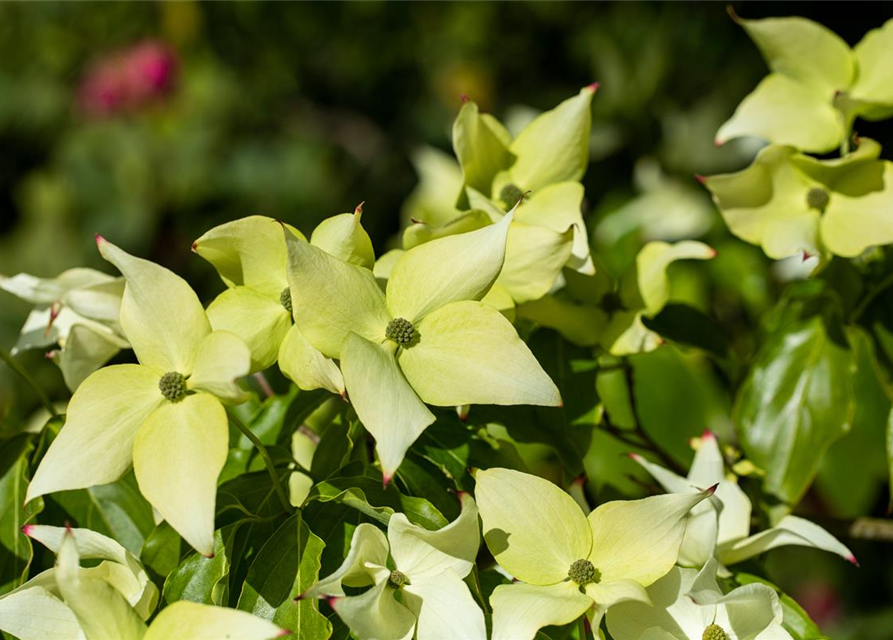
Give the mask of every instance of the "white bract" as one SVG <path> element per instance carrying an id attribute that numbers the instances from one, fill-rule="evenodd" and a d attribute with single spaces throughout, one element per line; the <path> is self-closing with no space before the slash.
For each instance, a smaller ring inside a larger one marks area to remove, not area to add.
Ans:
<path id="1" fill-rule="evenodd" d="M 76 268 L 65 271 L 55 278 L 45 279 L 22 273 L 12 277 L 0 277 L 0 288 L 35 305 L 24 324 L 12 353 L 37 348 L 45 348 L 55 345 L 59 346 L 48 354 L 60 368 L 68 388 L 74 391 L 86 377 L 110 359 L 121 349 L 130 347 L 118 324 L 118 317 L 125 281 L 92 269 Z"/>
<path id="2" fill-rule="evenodd" d="M 751 501 L 738 485 L 735 477 L 726 474 L 722 455 L 716 437 L 709 431 L 702 436 L 688 475 L 684 478 L 635 454 L 630 456 L 651 474 L 666 491 L 677 493 L 696 493 L 699 486 L 718 484 L 715 497 L 721 504 L 717 512 L 715 501 L 706 502 L 692 509 L 679 557 L 679 563 L 684 566 L 703 567 L 714 555 L 722 565 L 732 565 L 779 546 L 794 545 L 813 547 L 832 552 L 855 564 L 856 560 L 851 551 L 825 530 L 812 522 L 793 515 L 785 515 L 771 529 L 750 535 Z M 726 570 L 721 566 L 719 570 L 724 575 Z"/>
<path id="3" fill-rule="evenodd" d="M 647 589 L 652 605 L 639 602 L 624 602 L 611 609 L 607 617 L 608 628 L 614 640 L 793 640 L 782 624 L 783 614 L 777 593 L 767 585 L 755 583 L 743 585 L 724 595 L 716 581 L 717 562 L 711 559 L 701 571 L 676 567 Z"/>

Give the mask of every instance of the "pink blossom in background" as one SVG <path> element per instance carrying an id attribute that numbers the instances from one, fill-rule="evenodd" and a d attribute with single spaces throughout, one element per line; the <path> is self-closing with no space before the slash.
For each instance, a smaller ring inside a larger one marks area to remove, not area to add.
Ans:
<path id="1" fill-rule="evenodd" d="M 94 117 L 105 117 L 116 113 L 136 110 L 168 94 L 174 88 L 177 74 L 178 60 L 173 49 L 161 41 L 148 40 L 139 43 L 128 49 L 105 56 L 90 67 L 78 91 L 78 105 L 85 114 Z"/>

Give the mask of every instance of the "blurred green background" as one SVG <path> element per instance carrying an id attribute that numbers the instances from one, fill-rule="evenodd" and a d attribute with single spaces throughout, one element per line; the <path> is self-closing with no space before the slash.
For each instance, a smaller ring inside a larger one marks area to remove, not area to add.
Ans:
<path id="1" fill-rule="evenodd" d="M 740 363 L 754 353 L 762 318 L 797 265 L 772 265 L 759 250 L 732 238 L 693 176 L 742 168 L 757 148 L 745 140 L 716 149 L 712 135 L 766 71 L 758 52 L 720 3 L 255 3 L 0 3 L 0 273 L 51 276 L 74 265 L 108 269 L 96 253 L 92 235 L 98 232 L 130 251 L 164 264 L 187 278 L 206 301 L 222 289 L 211 267 L 188 251 L 193 240 L 215 224 L 255 213 L 281 218 L 309 232 L 319 220 L 365 202 L 363 221 L 380 252 L 394 244 L 404 202 L 418 182 L 412 159 L 425 144 L 450 153 L 450 129 L 463 93 L 513 125 L 597 82 L 585 211 L 594 246 L 608 271 L 621 272 L 645 240 L 702 238 L 720 251 L 713 263 L 673 267 L 674 297 L 709 311 L 729 338 Z M 864 563 L 859 571 L 833 557 L 802 550 L 773 552 L 769 565 L 773 578 L 801 600 L 834 639 L 885 640 L 893 636 L 893 546 L 847 541 Z M 726 424 L 734 376 L 699 361 L 685 365 L 686 378 L 673 369 L 690 357 L 672 347 L 642 359 L 640 376 L 667 387 L 667 401 L 687 410 L 686 434 L 698 432 L 707 420 Z M 893 15 L 889 3 L 734 3 L 741 16 L 805 15 L 830 27 L 852 44 Z M 856 507 L 832 475 L 807 500 L 808 509 L 837 518 L 884 513 L 888 494 L 879 484 L 861 491 Z M 37 401 L 4 366 L 0 371 L 0 419 L 7 429 L 32 415 Z M 0 339 L 7 348 L 13 344 L 29 306 L 0 293 Z M 58 370 L 35 352 L 20 358 L 54 398 L 68 397 Z M 879 122 L 859 132 L 893 145 L 893 126 Z"/>

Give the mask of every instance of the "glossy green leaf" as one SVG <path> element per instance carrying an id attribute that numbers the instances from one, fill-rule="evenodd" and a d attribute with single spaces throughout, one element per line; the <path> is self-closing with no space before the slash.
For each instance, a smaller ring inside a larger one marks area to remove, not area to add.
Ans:
<path id="1" fill-rule="evenodd" d="M 766 472 L 764 489 L 788 503 L 797 504 L 816 475 L 821 457 L 830 445 L 849 431 L 853 415 L 852 381 L 855 370 L 852 355 L 843 335 L 833 327 L 826 327 L 821 318 L 817 317 L 783 329 L 770 336 L 758 355 L 746 380 L 739 391 L 734 410 L 734 419 L 746 456 Z"/>
<path id="2" fill-rule="evenodd" d="M 43 508 L 43 501 L 35 501 L 25 507 L 25 493 L 29 478 L 29 457 L 34 449 L 34 435 L 22 434 L 0 443 L 0 544 L 4 550 L 0 557 L 0 595 L 17 587 L 25 580 L 33 553 L 31 543 L 21 530 L 25 523 Z"/>
<path id="3" fill-rule="evenodd" d="M 302 594 L 318 579 L 323 541 L 312 532 L 302 518 L 301 514 L 297 513 L 288 519 L 267 541 L 258 553 L 248 572 L 236 608 L 270 620 L 281 627 L 291 630 L 297 638 L 309 640 L 323 640 L 331 634 L 331 626 L 319 610 L 319 602 L 314 599 L 294 600 Z"/>
<path id="4" fill-rule="evenodd" d="M 165 580 L 163 591 L 164 601 L 168 603 L 184 600 L 200 603 L 220 605 L 226 605 L 229 591 L 228 580 L 231 564 L 230 557 L 238 525 L 232 525 L 214 532 L 213 557 L 206 557 L 198 553 L 192 553 L 185 557 L 175 571 L 169 574 Z"/>

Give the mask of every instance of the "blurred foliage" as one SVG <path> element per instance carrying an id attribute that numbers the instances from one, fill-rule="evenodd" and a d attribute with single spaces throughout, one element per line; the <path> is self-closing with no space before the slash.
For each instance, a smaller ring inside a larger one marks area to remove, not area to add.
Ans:
<path id="1" fill-rule="evenodd" d="M 714 147 L 713 133 L 766 71 L 758 52 L 720 3 L 248 3 L 102 3 L 0 3 L 0 273 L 50 276 L 75 265 L 106 269 L 93 247 L 94 232 L 187 277 L 206 301 L 221 289 L 211 268 L 188 252 L 192 241 L 215 224 L 256 213 L 284 219 L 306 232 L 324 218 L 365 202 L 363 222 L 381 254 L 395 243 L 401 207 L 417 180 L 410 158 L 424 145 L 450 150 L 450 127 L 463 93 L 506 120 L 512 130 L 594 80 L 602 84 L 595 99 L 586 210 L 593 248 L 605 272 L 620 274 L 631 264 L 644 241 L 700 238 L 719 250 L 710 264 L 673 266 L 672 299 L 708 313 L 722 339 L 710 357 L 684 344 L 633 357 L 636 386 L 657 389 L 640 408 L 643 426 L 683 465 L 691 455 L 683 441 L 708 426 L 729 437 L 731 400 L 769 334 L 783 329 L 762 324 L 785 281 L 804 276 L 795 263 L 773 264 L 759 250 L 732 237 L 692 175 L 740 169 L 757 149 L 747 140 Z M 861 573 L 828 557 L 797 549 L 774 554 L 768 566 L 773 577 L 839 639 L 889 639 L 893 626 L 888 607 L 893 589 L 893 547 L 866 543 L 852 548 L 864 563 Z M 884 462 L 858 458 L 865 447 L 883 451 L 883 430 L 857 429 L 833 445 L 804 504 L 815 513 L 832 519 L 885 513 Z M 148 40 L 166 43 L 177 60 L 170 90 L 134 108 L 98 115 L 85 110 L 78 96 L 98 63 Z M 798 14 L 823 22 L 851 43 L 893 14 L 887 5 L 736 3 L 736 12 L 747 17 Z M 588 452 L 583 461 L 592 494 L 600 498 L 643 493 L 643 478 L 619 460 L 625 449 L 597 429 L 589 443 L 570 431 L 567 447 Z M 0 372 L 0 423 L 16 432 L 37 407 L 37 399 L 4 367 Z M 32 352 L 21 360 L 53 398 L 68 397 L 58 370 Z M 0 341 L 12 345 L 29 307 L 5 294 L 0 309 Z M 597 390 L 618 426 L 625 426 L 623 386 L 602 373 Z M 525 462 L 547 476 L 549 461 L 540 444 L 513 433 Z M 889 325 L 891 300 L 881 296 L 865 311 L 863 323 Z M 863 340 L 851 337 L 859 357 L 893 361 L 893 337 L 873 354 Z M 853 391 L 865 412 L 885 412 L 890 402 L 864 391 Z M 893 146 L 893 128 L 868 123 L 859 132 Z M 156 538 L 143 516 L 135 544 Z M 846 291 L 847 274 L 831 272 L 836 289 Z M 871 467 L 871 478 L 859 476 L 863 463 Z"/>

